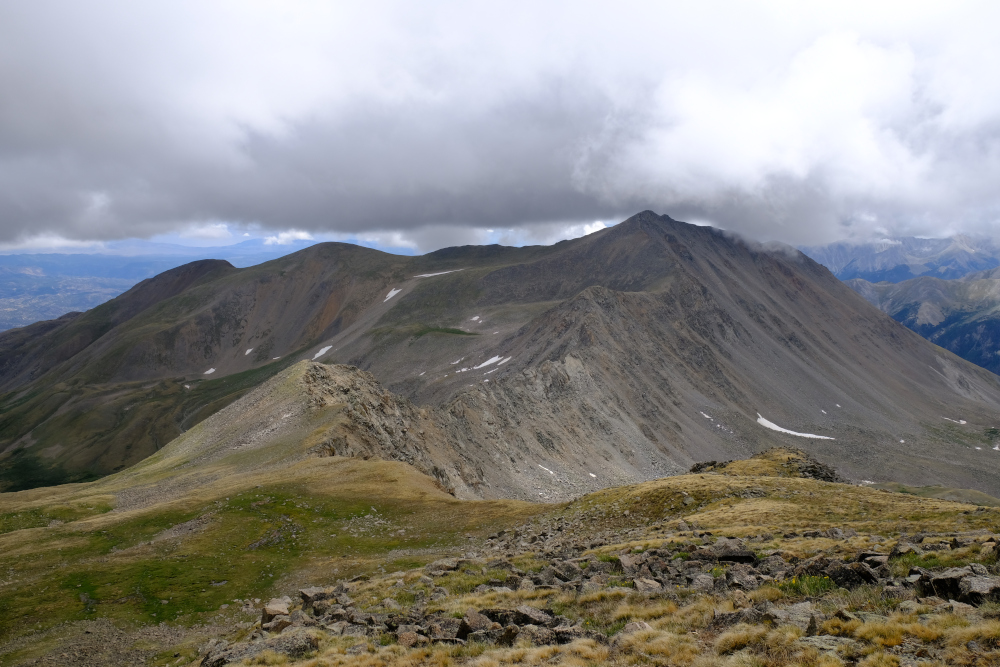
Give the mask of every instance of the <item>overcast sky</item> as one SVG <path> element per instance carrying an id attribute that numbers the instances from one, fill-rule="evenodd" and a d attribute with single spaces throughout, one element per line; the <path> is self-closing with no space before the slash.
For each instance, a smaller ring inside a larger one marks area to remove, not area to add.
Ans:
<path id="1" fill-rule="evenodd" d="M 755 238 L 799 244 L 894 234 L 941 235 L 962 231 L 993 233 L 1000 209 L 1000 3 L 922 2 L 532 2 L 271 2 L 34 0 L 0 3 L 0 245 L 173 236 L 206 242 L 233 242 L 251 236 L 349 238 L 422 251 L 466 242 L 534 243 L 581 235 L 648 207 L 678 219 L 711 223 Z"/>

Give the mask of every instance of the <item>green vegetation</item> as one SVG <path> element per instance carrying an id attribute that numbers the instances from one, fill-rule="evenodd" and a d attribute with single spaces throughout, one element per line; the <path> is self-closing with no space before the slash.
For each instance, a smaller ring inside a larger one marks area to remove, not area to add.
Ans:
<path id="1" fill-rule="evenodd" d="M 0 460 L 0 491 L 10 491 L 92 480 L 138 462 L 160 449 L 176 437 L 291 365 L 295 359 L 295 353 L 261 367 L 211 380 L 189 381 L 190 390 L 184 388 L 184 382 L 178 379 L 161 380 L 155 383 L 126 383 L 110 385 L 92 385 L 74 384 L 72 392 L 61 384 L 48 391 L 32 393 L 14 398 L 14 393 L 0 399 L 0 441 L 14 441 L 30 431 L 34 444 L 30 450 L 19 449 Z M 103 452 L 102 458 L 126 461 L 113 470 L 100 468 L 68 470 L 59 463 L 59 455 L 64 452 L 67 434 L 72 434 L 75 456 L 86 457 L 88 451 Z M 64 404 L 70 401 L 80 409 L 64 410 Z M 52 457 L 39 456 L 47 450 Z"/>
<path id="2" fill-rule="evenodd" d="M 837 588 L 836 584 L 828 577 L 824 576 L 803 576 L 781 582 L 777 587 L 786 595 L 792 597 L 817 597 Z"/>
<path id="3" fill-rule="evenodd" d="M 324 458 L 290 478 L 301 480 L 264 483 L 264 478 L 250 478 L 238 487 L 218 487 L 219 498 L 170 504 L 122 514 L 108 513 L 109 506 L 80 501 L 13 509 L 8 505 L 18 494 L 0 495 L 0 560 L 0 567 L 9 582 L 0 595 L 0 641 L 7 641 L 29 630 L 40 631 L 64 622 L 102 617 L 143 625 L 166 621 L 187 626 L 203 622 L 237 599 L 262 598 L 278 593 L 289 576 L 310 572 L 322 579 L 353 576 L 376 566 L 394 570 L 416 568 L 463 543 L 470 531 L 479 534 L 524 518 L 545 507 L 509 502 L 477 503 L 462 503 L 435 489 L 434 484 L 401 464 Z M 468 590 L 502 573 L 456 572 L 448 584 L 458 590 Z"/>

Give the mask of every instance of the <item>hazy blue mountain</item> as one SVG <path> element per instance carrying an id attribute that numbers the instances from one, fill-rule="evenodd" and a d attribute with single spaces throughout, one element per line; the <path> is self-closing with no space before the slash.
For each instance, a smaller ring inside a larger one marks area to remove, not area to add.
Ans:
<path id="1" fill-rule="evenodd" d="M 1000 266 L 1000 244 L 994 239 L 959 235 L 950 238 L 938 239 L 925 239 L 913 237 L 885 238 L 874 242 L 859 244 L 840 242 L 826 245 L 798 248 L 805 254 L 829 269 L 840 279 L 847 280 L 858 278 L 871 282 L 888 282 L 895 283 L 921 276 L 931 276 L 943 279 L 952 279 Z"/>
<path id="2" fill-rule="evenodd" d="M 860 279 L 847 280 L 847 284 L 872 304 L 912 330 L 938 345 L 969 361 L 1000 375 L 1000 268 L 970 274 L 959 279 L 947 280 L 924 276 L 894 284 L 888 282 L 874 283 Z"/>

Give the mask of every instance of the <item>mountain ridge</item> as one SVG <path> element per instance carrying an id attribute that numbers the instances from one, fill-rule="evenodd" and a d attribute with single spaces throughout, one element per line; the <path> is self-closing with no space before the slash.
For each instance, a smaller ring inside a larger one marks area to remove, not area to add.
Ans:
<path id="1" fill-rule="evenodd" d="M 77 361 L 78 375 L 63 379 L 50 370 L 52 389 L 22 403 L 24 386 L 3 399 L 22 420 L 19 435 L 0 442 L 6 453 L 47 451 L 63 442 L 73 403 L 38 423 L 29 421 L 45 405 L 57 403 L 56 386 L 73 382 L 89 391 L 117 391 L 140 410 L 160 406 L 137 417 L 122 405 L 114 418 L 131 425 L 156 423 L 162 434 L 159 446 L 190 427 L 299 360 L 344 364 L 372 373 L 386 392 L 445 415 L 438 424 L 452 461 L 466 460 L 482 470 L 458 475 L 465 487 L 488 497 L 561 498 L 575 489 L 593 488 L 597 465 L 609 471 L 600 484 L 622 484 L 677 472 L 699 460 L 737 458 L 777 445 L 798 445 L 855 479 L 972 488 L 997 494 L 996 467 L 985 435 L 1000 399 L 1000 379 L 930 344 L 869 305 L 829 271 L 799 252 L 768 249 L 707 227 L 694 226 L 646 211 L 593 235 L 547 247 L 453 249 L 411 259 L 340 244 L 321 244 L 271 263 L 204 282 L 143 312 Z M 94 427 L 85 448 L 58 450 L 52 460 L 81 467 L 99 449 L 107 472 L 152 454 L 148 441 L 130 434 L 133 449 L 115 465 L 108 431 Z M 822 435 L 829 440 L 807 439 L 769 429 L 765 421 L 792 432 Z M 160 345 L 173 331 L 184 344 Z M 147 392 L 139 401 L 129 381 Z"/>

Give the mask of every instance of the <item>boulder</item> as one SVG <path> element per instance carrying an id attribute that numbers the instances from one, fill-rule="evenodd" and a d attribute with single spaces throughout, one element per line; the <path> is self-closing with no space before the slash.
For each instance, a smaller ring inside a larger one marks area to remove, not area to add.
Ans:
<path id="1" fill-rule="evenodd" d="M 827 568 L 826 573 L 839 587 L 851 589 L 867 584 L 878 584 L 878 575 L 871 567 L 862 562 L 854 562 L 847 564 L 837 564 Z"/>
<path id="2" fill-rule="evenodd" d="M 522 622 L 517 625 L 524 625 L 531 624 L 543 626 L 549 626 L 553 624 L 554 618 L 546 612 L 527 605 L 522 605 L 516 608 Z"/>
<path id="3" fill-rule="evenodd" d="M 657 593 L 662 592 L 663 588 L 661 584 L 653 579 L 643 578 L 638 578 L 634 580 L 634 585 L 637 592 L 644 593 Z"/>
<path id="4" fill-rule="evenodd" d="M 915 545 L 909 542 L 899 541 L 893 547 L 889 554 L 889 558 L 892 559 L 909 554 L 921 555 L 925 552 Z"/>
<path id="5" fill-rule="evenodd" d="M 483 632 L 495 629 L 502 629 L 501 625 L 491 620 L 486 616 L 478 611 L 470 608 L 465 614 L 462 620 L 458 633 L 458 637 L 463 638 L 467 638 L 470 634 L 478 632 Z"/>
<path id="6" fill-rule="evenodd" d="M 560 626 L 553 629 L 556 644 L 567 644 L 580 639 L 590 639 L 603 644 L 607 643 L 607 637 L 602 633 L 592 630 L 585 629 L 579 626 Z"/>
<path id="7" fill-rule="evenodd" d="M 715 611 L 711 625 L 713 628 L 724 628 L 743 623 L 754 625 L 762 622 L 763 615 L 761 611 L 752 607 L 729 613 Z"/>
<path id="8" fill-rule="evenodd" d="M 332 591 L 318 587 L 310 587 L 299 590 L 299 594 L 303 602 L 303 607 L 308 608 L 316 602 L 320 600 L 326 600 L 332 596 Z"/>
<path id="9" fill-rule="evenodd" d="M 812 635 L 816 633 L 823 617 L 813 606 L 811 602 L 807 601 L 780 608 L 773 608 L 761 616 L 762 620 L 780 624 L 794 625 L 799 628 L 807 635 Z"/>
<path id="10" fill-rule="evenodd" d="M 424 569 L 428 572 L 436 572 L 434 571 L 444 572 L 453 571 L 459 569 L 459 560 L 452 558 L 447 558 L 443 559 L 440 559 L 426 565 Z"/>
<path id="11" fill-rule="evenodd" d="M 621 631 L 621 634 L 628 634 L 653 629 L 648 623 L 641 621 L 633 621 L 628 623 L 627 623 Z"/>
<path id="12" fill-rule="evenodd" d="M 518 635 L 518 639 L 525 639 L 535 646 L 540 646 L 556 643 L 556 633 L 551 629 L 537 626 L 532 624 L 529 624 L 522 627 Z"/>
<path id="13" fill-rule="evenodd" d="M 958 600 L 965 603 L 978 606 L 988 601 L 1000 601 L 1000 577 L 974 575 L 961 578 L 959 582 L 959 591 Z"/>
<path id="14" fill-rule="evenodd" d="M 276 598 L 268 602 L 262 609 L 262 617 L 261 621 L 262 625 L 266 624 L 273 620 L 276 616 L 282 615 L 289 616 L 289 608 L 290 600 L 286 598 Z"/>
<path id="15" fill-rule="evenodd" d="M 737 564 L 730 568 L 726 572 L 725 581 L 729 587 L 747 591 L 751 591 L 757 589 L 759 585 L 759 581 L 756 575 L 756 570 L 745 564 Z"/>
<path id="16" fill-rule="evenodd" d="M 924 572 L 918 582 L 923 595 L 933 595 L 944 600 L 959 599 L 962 593 L 961 588 L 961 580 L 974 574 L 968 566 L 961 568 L 949 568 L 940 572 Z"/>
<path id="17" fill-rule="evenodd" d="M 289 615 L 279 615 L 273 616 L 272 620 L 266 623 L 262 624 L 262 628 L 270 632 L 278 633 L 286 628 L 291 626 L 292 622 Z"/>
<path id="18" fill-rule="evenodd" d="M 435 641 L 444 640 L 456 639 L 463 624 L 463 619 L 447 618 L 438 618 L 428 623 L 427 630 L 429 636 Z"/>
<path id="19" fill-rule="evenodd" d="M 696 575 L 692 580 L 691 584 L 691 588 L 698 591 L 707 592 L 711 592 L 714 590 L 715 580 L 710 574 L 701 573 Z"/>
<path id="20" fill-rule="evenodd" d="M 804 576 L 824 576 L 826 569 L 830 567 L 833 563 L 828 557 L 822 555 L 818 555 L 803 561 L 795 566 L 792 572 L 792 576 L 800 578 Z"/>
<path id="21" fill-rule="evenodd" d="M 313 631 L 301 629 L 296 629 L 276 637 L 254 642 L 243 642 L 232 645 L 221 644 L 207 654 L 200 663 L 201 667 L 223 667 L 229 664 L 252 660 L 266 651 L 270 651 L 294 659 L 300 659 L 319 647 L 319 636 Z"/>
<path id="22" fill-rule="evenodd" d="M 406 648 L 411 648 L 429 643 L 429 638 L 412 631 L 402 632 L 397 634 L 397 644 Z"/>
<path id="23" fill-rule="evenodd" d="M 822 653 L 835 656 L 842 650 L 849 653 L 854 653 L 861 647 L 860 643 L 855 640 L 843 637 L 824 635 L 819 635 L 800 638 L 795 641 L 794 646 L 812 647 Z"/>

